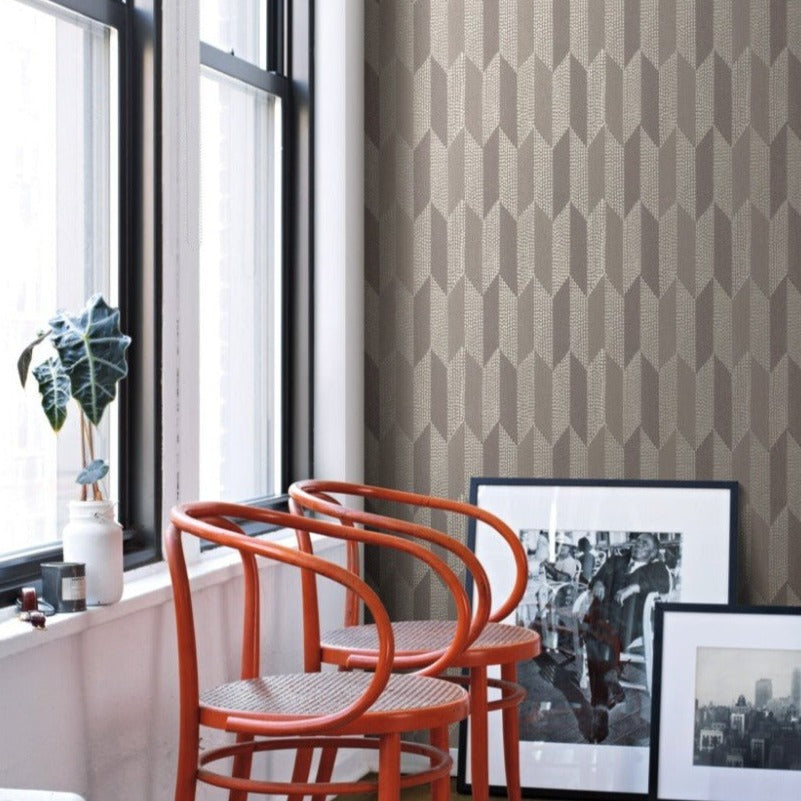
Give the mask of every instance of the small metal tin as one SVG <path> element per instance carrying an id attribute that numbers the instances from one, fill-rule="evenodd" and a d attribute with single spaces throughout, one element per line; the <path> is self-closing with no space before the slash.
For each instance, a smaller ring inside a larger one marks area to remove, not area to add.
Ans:
<path id="1" fill-rule="evenodd" d="M 57 613 L 85 611 L 86 607 L 86 589 L 85 564 L 78 562 L 53 562 L 51 563 L 42 563 L 41 567 L 43 599 L 52 605 Z"/>

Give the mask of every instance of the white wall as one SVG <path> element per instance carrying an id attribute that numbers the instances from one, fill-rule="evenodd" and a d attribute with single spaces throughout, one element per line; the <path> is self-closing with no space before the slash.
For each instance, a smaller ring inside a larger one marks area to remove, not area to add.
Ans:
<path id="1" fill-rule="evenodd" d="M 364 162 L 364 94 L 364 13 L 362 0 L 317 0 L 315 23 L 315 186 L 314 239 L 315 306 L 314 415 L 314 473 L 319 478 L 362 481 L 364 469 Z"/>
<path id="2" fill-rule="evenodd" d="M 163 87 L 162 92 L 162 295 L 163 299 L 162 354 L 164 368 L 162 382 L 162 499 L 165 525 L 169 509 L 177 502 L 198 497 L 198 408 L 195 399 L 198 356 L 199 292 L 197 282 L 200 240 L 199 225 L 200 144 L 199 139 L 199 0 L 175 0 L 162 4 L 163 45 L 162 50 Z"/>
<path id="3" fill-rule="evenodd" d="M 45 631 L 37 632 L 13 618 L 0 624 L 0 786 L 69 791 L 83 795 L 89 801 L 161 801 L 172 798 L 178 729 L 177 665 L 172 600 L 163 565 L 141 571 L 145 576 L 127 583 L 124 599 L 117 605 L 50 619 Z M 237 677 L 241 628 L 239 567 L 235 560 L 203 557 L 193 569 L 202 687 Z M 263 668 L 266 672 L 299 670 L 302 661 L 297 572 L 289 567 L 269 564 L 261 571 L 266 590 L 262 618 L 265 623 Z M 321 585 L 323 625 L 329 628 L 342 623 L 342 594 L 331 585 Z M 343 565 L 345 552 L 339 543 L 329 543 L 325 555 Z M 203 787 L 197 799 L 220 798 L 218 792 Z"/>

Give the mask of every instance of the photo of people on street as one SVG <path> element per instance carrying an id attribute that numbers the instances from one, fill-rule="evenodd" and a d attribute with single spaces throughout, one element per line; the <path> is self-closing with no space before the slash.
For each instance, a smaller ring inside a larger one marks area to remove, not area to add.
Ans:
<path id="1" fill-rule="evenodd" d="M 657 601 L 679 600 L 681 585 L 682 536 L 680 532 L 621 531 L 576 531 L 527 528 L 518 531 L 529 561 L 528 585 L 516 615 L 516 623 L 540 632 L 543 653 L 534 661 L 520 665 L 519 679 L 528 689 L 528 698 L 521 707 L 520 740 L 645 746 L 649 744 L 653 640 L 653 610 Z"/>

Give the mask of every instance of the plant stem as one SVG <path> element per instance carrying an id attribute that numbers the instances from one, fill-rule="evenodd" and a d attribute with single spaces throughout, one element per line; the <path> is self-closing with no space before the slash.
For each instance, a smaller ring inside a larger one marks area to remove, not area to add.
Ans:
<path id="1" fill-rule="evenodd" d="M 86 418 L 82 409 L 80 410 L 81 430 L 81 451 L 83 467 L 85 470 L 88 464 L 86 451 L 88 446 L 89 457 L 89 461 L 94 461 L 95 457 L 93 435 L 93 425 Z M 92 494 L 93 500 L 103 500 L 103 496 L 98 482 L 92 482 Z M 82 484 L 81 500 L 88 500 L 88 486 Z"/>
<path id="2" fill-rule="evenodd" d="M 86 420 L 83 411 L 80 410 L 81 441 L 81 450 L 82 466 L 84 470 L 87 467 L 86 450 Z"/>
<path id="3" fill-rule="evenodd" d="M 94 427 L 87 419 L 86 423 L 86 427 L 90 461 L 94 462 L 95 458 L 93 435 L 94 433 Z M 93 500 L 102 500 L 102 494 L 100 490 L 98 482 L 93 482 L 92 484 Z"/>
<path id="4" fill-rule="evenodd" d="M 93 425 L 87 420 L 85 423 L 86 428 L 88 445 L 89 449 L 89 453 L 90 461 L 94 461 L 95 457 L 94 449 L 93 434 Z"/>
<path id="5" fill-rule="evenodd" d="M 81 440 L 81 450 L 82 466 L 85 470 L 87 465 L 86 452 L 86 429 L 87 423 L 82 408 L 80 412 Z M 81 484 L 81 500 L 86 501 L 88 497 L 87 484 Z"/>

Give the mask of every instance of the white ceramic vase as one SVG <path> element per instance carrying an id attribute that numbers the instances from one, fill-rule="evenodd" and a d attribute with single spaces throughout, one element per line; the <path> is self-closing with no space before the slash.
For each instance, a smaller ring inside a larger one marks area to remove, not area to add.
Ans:
<path id="1" fill-rule="evenodd" d="M 122 528 L 114 518 L 114 502 L 107 500 L 97 501 L 70 501 L 70 519 L 63 531 L 63 557 L 65 562 L 80 562 L 85 564 L 87 605 L 102 605 L 113 604 L 120 600 L 123 590 L 123 541 Z"/>

